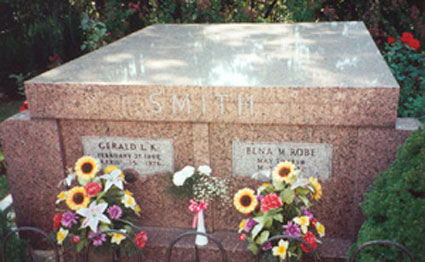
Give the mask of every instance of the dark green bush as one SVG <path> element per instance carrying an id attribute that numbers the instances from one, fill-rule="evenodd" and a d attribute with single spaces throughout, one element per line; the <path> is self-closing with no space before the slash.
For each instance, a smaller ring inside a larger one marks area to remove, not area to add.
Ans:
<path id="1" fill-rule="evenodd" d="M 425 129 L 421 129 L 413 132 L 404 145 L 399 150 L 397 158 L 387 171 L 379 174 L 361 206 L 363 211 L 367 218 L 360 230 L 358 236 L 357 246 L 365 242 L 372 240 L 392 240 L 406 246 L 416 257 L 421 262 L 425 261 L 424 251 L 425 243 L 425 133 Z M 400 256 L 401 253 L 387 247 L 371 249 L 362 253 L 357 261 L 362 261 L 366 262 L 379 261 L 382 254 L 387 261 L 401 261 Z"/>
<path id="2" fill-rule="evenodd" d="M 13 96 L 17 96 L 17 86 L 14 79 L 8 77 L 12 74 L 22 74 L 28 77 L 34 76 L 44 71 L 50 67 L 53 62 L 49 57 L 57 56 L 62 58 L 66 61 L 77 56 L 81 53 L 79 47 L 81 42 L 79 29 L 80 23 L 80 17 L 70 5 L 68 1 L 40 0 L 29 1 L 23 0 L 2 0 L 0 3 L 0 15 L 1 19 L 0 38 L 0 92 Z"/>
<path id="3" fill-rule="evenodd" d="M 8 240 L 7 244 L 6 251 L 7 262 L 22 262 L 27 261 L 26 254 L 26 245 L 25 241 L 21 240 L 16 236 L 18 235 L 14 235 Z M 3 241 L 6 235 L 10 232 L 11 223 L 6 214 L 0 211 L 0 232 L 1 246 L 3 245 Z"/>

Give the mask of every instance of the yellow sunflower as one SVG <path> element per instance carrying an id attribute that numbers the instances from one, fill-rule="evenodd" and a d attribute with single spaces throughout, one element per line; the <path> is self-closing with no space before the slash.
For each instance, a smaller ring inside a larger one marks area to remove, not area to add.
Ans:
<path id="1" fill-rule="evenodd" d="M 319 183 L 317 178 L 310 177 L 309 180 L 309 182 L 314 189 L 314 194 L 312 196 L 315 200 L 319 200 L 322 194 L 322 188 L 320 183 Z"/>
<path id="2" fill-rule="evenodd" d="M 238 211 L 244 214 L 246 214 L 250 213 L 256 209 L 258 202 L 256 198 L 255 193 L 252 189 L 246 188 L 240 190 L 235 194 L 234 199 L 234 205 Z"/>
<path id="3" fill-rule="evenodd" d="M 94 178 L 99 171 L 100 169 L 100 163 L 95 159 L 91 157 L 87 156 L 84 156 L 79 159 L 78 160 L 75 165 L 75 171 L 78 177 L 79 178 L 83 180 L 89 180 Z"/>
<path id="4" fill-rule="evenodd" d="M 84 187 L 73 187 L 67 194 L 66 203 L 70 209 L 75 210 L 79 210 L 80 208 L 84 208 L 88 206 L 90 199 L 86 194 Z"/>
<path id="5" fill-rule="evenodd" d="M 274 180 L 281 182 L 289 183 L 289 177 L 293 175 L 295 170 L 295 166 L 290 162 L 282 162 L 275 167 L 272 173 L 272 176 Z"/>

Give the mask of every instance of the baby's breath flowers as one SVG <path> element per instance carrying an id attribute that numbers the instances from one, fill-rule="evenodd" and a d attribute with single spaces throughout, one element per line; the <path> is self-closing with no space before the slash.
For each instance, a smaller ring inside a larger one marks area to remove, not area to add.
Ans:
<path id="1" fill-rule="evenodd" d="M 224 205 L 229 202 L 230 198 L 228 194 L 228 180 L 212 176 L 211 177 L 212 169 L 206 165 L 200 165 L 196 171 L 194 167 L 190 166 L 187 166 L 173 174 L 172 180 L 173 184 L 169 189 L 168 192 L 180 198 L 193 199 L 198 202 L 202 200 L 209 202 L 216 200 L 221 204 Z"/>

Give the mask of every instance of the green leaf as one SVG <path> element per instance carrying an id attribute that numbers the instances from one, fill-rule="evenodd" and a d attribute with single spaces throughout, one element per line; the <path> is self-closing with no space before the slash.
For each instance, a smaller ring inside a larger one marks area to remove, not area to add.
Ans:
<path id="1" fill-rule="evenodd" d="M 248 251 L 249 249 L 255 256 L 257 253 L 258 248 L 257 246 L 254 242 L 250 242 L 247 247 Z"/>
<path id="2" fill-rule="evenodd" d="M 298 187 L 296 190 L 297 193 L 299 194 L 306 195 L 310 193 L 311 191 L 305 188 Z"/>
<path id="3" fill-rule="evenodd" d="M 82 250 L 88 243 L 86 239 L 83 239 L 81 238 L 76 247 L 77 254 L 78 252 L 79 254 Z"/>
<path id="4" fill-rule="evenodd" d="M 254 239 L 263 228 L 263 224 L 260 223 L 258 224 L 253 228 L 252 233 L 252 238 Z"/>
<path id="5" fill-rule="evenodd" d="M 280 221 L 278 222 L 283 223 L 283 218 L 282 214 L 276 214 L 278 215 L 274 215 L 273 218 L 275 220 Z"/>
<path id="6" fill-rule="evenodd" d="M 282 201 L 288 204 L 292 204 L 293 200 L 294 202 L 295 196 L 295 192 L 289 188 L 285 189 L 280 195 L 280 196 L 282 200 Z"/>
<path id="7" fill-rule="evenodd" d="M 265 230 L 265 231 L 262 232 L 260 236 L 256 239 L 256 243 L 259 245 L 263 244 L 266 240 L 267 242 L 268 237 L 269 239 L 270 232 Z"/>
<path id="8" fill-rule="evenodd" d="M 276 191 L 280 191 L 284 189 L 285 188 L 285 184 L 282 182 L 278 182 L 280 181 L 273 180 L 273 186 L 274 186 Z"/>
<path id="9" fill-rule="evenodd" d="M 267 228 L 271 228 L 273 223 L 273 219 L 272 217 L 267 215 L 267 216 L 264 217 L 264 227 Z"/>
<path id="10" fill-rule="evenodd" d="M 310 205 L 309 201 L 307 197 L 303 195 L 299 195 L 299 197 L 303 202 L 306 207 L 309 207 Z"/>

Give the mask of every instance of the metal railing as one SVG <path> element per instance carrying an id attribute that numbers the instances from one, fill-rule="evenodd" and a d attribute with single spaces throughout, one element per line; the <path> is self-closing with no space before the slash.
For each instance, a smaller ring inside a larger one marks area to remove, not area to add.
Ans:
<path id="1" fill-rule="evenodd" d="M 402 252 L 406 254 L 412 262 L 416 262 L 416 259 L 412 253 L 404 246 L 396 242 L 385 240 L 376 240 L 374 241 L 370 241 L 363 244 L 358 248 L 355 250 L 352 256 L 348 258 L 347 262 L 354 262 L 356 257 L 367 247 L 372 246 L 384 245 L 397 247 L 398 249 L 402 250 Z"/>
<path id="2" fill-rule="evenodd" d="M 43 239 L 46 239 L 53 250 L 54 254 L 54 261 L 59 262 L 60 260 L 60 256 L 58 248 L 54 239 L 41 229 L 34 227 L 25 226 L 25 227 L 14 228 L 7 234 L 3 240 L 1 257 L 3 262 L 7 262 L 6 252 L 8 240 L 15 234 L 20 232 L 31 231 L 43 236 Z M 195 231 L 188 231 L 179 235 L 171 241 L 167 249 L 166 256 L 166 261 L 170 262 L 174 246 L 182 239 L 191 236 L 202 235 L 213 241 L 220 251 L 221 262 L 228 262 L 226 252 L 221 242 L 209 234 Z M 397 248 L 403 252 L 413 262 L 417 261 L 414 255 L 404 246 L 396 242 L 385 240 L 376 240 L 374 241 L 370 241 L 363 244 L 353 252 L 351 256 L 347 258 L 347 262 L 354 262 L 358 255 L 368 247 L 373 246 L 392 246 Z M 275 243 L 281 240 L 296 241 L 301 243 L 310 250 L 310 253 L 313 257 L 315 262 L 321 261 L 317 252 L 306 242 L 300 238 L 288 235 L 279 235 L 270 238 L 261 245 L 258 250 L 256 256 L 256 262 L 262 261 L 263 248 L 269 243 Z M 94 239 L 100 235 L 114 233 L 120 234 L 129 239 L 137 254 L 137 261 L 142 262 L 142 255 L 135 240 L 127 234 L 118 230 L 106 230 L 96 233 L 92 238 Z M 112 261 L 116 262 L 120 260 L 120 254 L 118 249 L 112 249 Z M 84 254 L 84 262 L 88 262 L 89 260 L 90 247 L 94 241 L 90 241 L 89 245 L 86 249 Z M 194 240 L 195 262 L 200 262 L 199 249 Z M 33 262 L 33 255 L 30 247 L 28 247 L 29 259 Z M 290 262 L 291 257 L 287 256 L 285 261 Z"/>
<path id="3" fill-rule="evenodd" d="M 213 237 L 209 234 L 196 231 L 188 231 L 183 233 L 178 236 L 172 241 L 171 241 L 167 251 L 166 259 L 167 257 L 167 262 L 171 262 L 171 256 L 174 245 L 179 241 L 184 238 L 189 236 L 198 235 L 202 235 L 213 241 L 218 247 L 220 251 L 221 255 L 221 258 L 222 262 L 227 262 L 227 258 L 226 253 L 221 242 Z M 199 262 L 199 251 L 198 247 L 195 243 L 194 245 L 195 255 L 195 262 Z"/>

